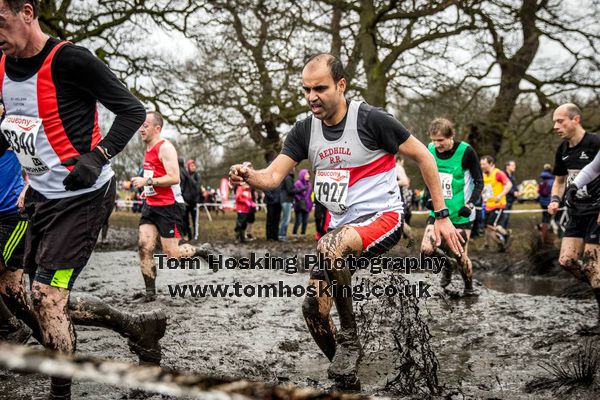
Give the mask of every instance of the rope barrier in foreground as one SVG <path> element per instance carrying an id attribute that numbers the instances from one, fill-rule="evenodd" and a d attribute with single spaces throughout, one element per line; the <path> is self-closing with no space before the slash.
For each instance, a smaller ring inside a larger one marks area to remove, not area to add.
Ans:
<path id="1" fill-rule="evenodd" d="M 169 371 L 153 366 L 141 366 L 119 361 L 107 360 L 79 355 L 66 355 L 30 347 L 0 342 L 0 367 L 23 373 L 39 373 L 50 376 L 91 381 L 126 388 L 135 388 L 166 395 L 218 400 L 233 399 L 237 400 L 261 398 L 306 400 L 311 399 L 338 400 L 355 400 L 372 398 L 365 395 L 323 391 L 315 388 L 303 388 L 291 385 L 279 385 L 209 376 L 188 372 Z"/>

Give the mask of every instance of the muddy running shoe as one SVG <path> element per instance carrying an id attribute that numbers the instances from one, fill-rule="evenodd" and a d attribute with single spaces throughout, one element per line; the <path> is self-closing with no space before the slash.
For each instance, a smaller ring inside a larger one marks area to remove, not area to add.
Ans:
<path id="1" fill-rule="evenodd" d="M 440 285 L 443 288 L 445 288 L 451 283 L 452 279 L 452 269 L 448 265 L 444 265 L 441 272 Z"/>
<path id="2" fill-rule="evenodd" d="M 132 299 L 131 303 L 141 304 L 146 303 L 155 302 L 157 297 L 156 292 L 136 292 L 132 297 Z"/>
<path id="3" fill-rule="evenodd" d="M 160 339 L 164 336 L 167 324 L 167 318 L 165 313 L 161 310 L 141 313 L 136 316 L 137 329 L 135 329 L 135 334 L 131 335 L 128 341 L 129 348 L 134 353 L 138 355 L 140 364 L 146 364 L 159 365 L 162 357 L 161 350 Z"/>
<path id="4" fill-rule="evenodd" d="M 30 328 L 20 320 L 14 318 L 5 326 L 0 327 L 0 340 L 12 343 L 20 344 L 24 344 L 28 341 L 32 334 L 32 332 Z"/>
<path id="5" fill-rule="evenodd" d="M 504 238 L 505 238 L 504 251 L 506 251 L 511 245 L 513 241 L 512 230 L 508 228 L 507 233 Z"/>
<path id="6" fill-rule="evenodd" d="M 208 255 L 211 254 L 215 255 L 218 253 L 217 249 L 213 247 L 210 243 L 206 242 L 196 247 L 196 250 L 194 254 L 194 257 L 200 257 L 204 259 L 208 259 Z"/>
<path id="7" fill-rule="evenodd" d="M 480 295 L 480 294 L 478 290 L 473 288 L 473 284 L 472 279 L 469 279 L 463 278 L 465 287 L 464 286 L 463 297 L 476 297 Z"/>
<path id="8" fill-rule="evenodd" d="M 337 347 L 336 352 L 328 369 L 328 377 L 334 380 L 337 388 L 341 390 L 361 390 L 360 380 L 357 376 L 358 366 L 363 354 L 362 347 L 355 331 L 339 331 L 336 336 Z"/>
<path id="9" fill-rule="evenodd" d="M 463 292 L 463 297 L 477 297 L 481 294 L 480 293 L 477 289 L 470 287 L 472 288 L 465 288 Z"/>

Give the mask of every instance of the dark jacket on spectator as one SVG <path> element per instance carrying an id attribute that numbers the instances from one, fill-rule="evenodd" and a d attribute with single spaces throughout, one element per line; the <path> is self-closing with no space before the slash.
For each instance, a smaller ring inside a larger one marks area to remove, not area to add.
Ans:
<path id="1" fill-rule="evenodd" d="M 290 170 L 290 173 L 285 177 L 281 186 L 281 203 L 293 203 L 294 195 L 303 191 L 303 189 L 296 189 L 294 186 L 294 172 Z"/>
<path id="2" fill-rule="evenodd" d="M 540 175 L 541 181 L 538 187 L 538 201 L 542 207 L 546 207 L 549 205 L 551 198 L 551 191 L 554 181 L 554 175 L 549 171 L 544 170 Z"/>

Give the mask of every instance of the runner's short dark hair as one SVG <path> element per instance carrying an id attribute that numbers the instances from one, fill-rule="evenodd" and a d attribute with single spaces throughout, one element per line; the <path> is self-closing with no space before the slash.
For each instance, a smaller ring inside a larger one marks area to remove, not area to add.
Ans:
<path id="1" fill-rule="evenodd" d="M 428 133 L 430 136 L 439 133 L 446 138 L 450 138 L 455 136 L 456 132 L 454 128 L 453 123 L 449 120 L 445 118 L 435 118 L 430 124 L 428 129 Z"/>
<path id="2" fill-rule="evenodd" d="M 38 18 L 39 14 L 39 0 L 4 0 L 5 5 L 6 4 L 13 14 L 17 14 L 22 9 L 25 4 L 29 4 L 33 7 L 34 17 Z"/>
<path id="3" fill-rule="evenodd" d="M 488 155 L 485 155 L 481 157 L 481 160 L 486 160 L 490 165 L 495 164 L 495 160 L 492 156 Z"/>
<path id="4" fill-rule="evenodd" d="M 344 67 L 342 63 L 338 58 L 333 55 L 329 53 L 319 53 L 313 55 L 308 58 L 304 65 L 305 67 L 309 64 L 313 62 L 319 61 L 322 59 L 327 59 L 327 64 L 330 69 L 331 74 L 335 84 L 341 80 L 341 79 L 346 78 Z"/>

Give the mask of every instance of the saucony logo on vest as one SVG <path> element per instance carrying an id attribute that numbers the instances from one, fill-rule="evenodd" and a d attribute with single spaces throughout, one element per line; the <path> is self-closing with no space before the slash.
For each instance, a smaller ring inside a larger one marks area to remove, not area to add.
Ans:
<path id="1" fill-rule="evenodd" d="M 583 150 L 580 155 L 579 159 L 589 159 L 589 158 Z"/>
<path id="2" fill-rule="evenodd" d="M 18 127 L 25 131 L 29 131 L 35 127 L 35 122 L 29 119 L 15 116 L 6 116 L 7 122 L 8 122 L 16 124 Z"/>

